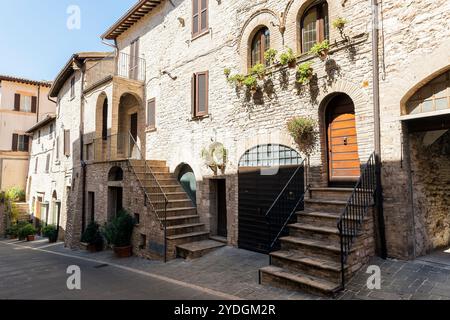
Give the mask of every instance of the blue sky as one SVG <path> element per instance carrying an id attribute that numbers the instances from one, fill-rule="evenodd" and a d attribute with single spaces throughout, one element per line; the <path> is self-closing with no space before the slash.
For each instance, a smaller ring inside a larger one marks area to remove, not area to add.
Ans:
<path id="1" fill-rule="evenodd" d="M 53 80 L 57 74 L 74 52 L 85 51 L 108 51 L 112 49 L 101 43 L 100 35 L 130 8 L 138 0 L 0 0 L 0 74 L 12 75 L 39 80 Z M 80 7 L 81 25 L 80 29 L 68 30 L 67 21 L 71 15 L 67 13 L 68 8 L 73 5 Z"/>

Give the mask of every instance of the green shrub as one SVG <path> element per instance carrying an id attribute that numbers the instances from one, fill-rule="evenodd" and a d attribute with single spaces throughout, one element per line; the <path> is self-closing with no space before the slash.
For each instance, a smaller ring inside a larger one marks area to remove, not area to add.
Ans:
<path id="1" fill-rule="evenodd" d="M 294 52 L 291 48 L 287 48 L 287 50 L 280 55 L 280 63 L 283 65 L 290 65 L 290 66 L 296 62 L 296 56 Z"/>
<path id="2" fill-rule="evenodd" d="M 255 90 L 257 87 L 257 78 L 255 76 L 251 75 L 248 75 L 243 82 L 244 85 L 248 88 L 252 90 Z"/>
<path id="3" fill-rule="evenodd" d="M 32 224 L 28 223 L 24 225 L 24 226 L 20 228 L 18 234 L 20 239 L 24 239 L 28 236 L 34 235 L 38 232 L 37 231 L 33 226 Z"/>
<path id="4" fill-rule="evenodd" d="M 6 191 L 5 196 L 12 201 L 16 202 L 20 202 L 25 201 L 25 192 L 22 188 L 18 187 L 12 187 Z"/>
<path id="5" fill-rule="evenodd" d="M 81 241 L 90 245 L 102 246 L 103 244 L 103 237 L 100 231 L 100 227 L 98 223 L 96 222 L 91 222 L 87 227 L 82 236 Z"/>
<path id="6" fill-rule="evenodd" d="M 266 71 L 266 67 L 262 64 L 257 64 L 251 68 L 250 72 L 251 74 L 256 76 L 260 79 L 263 79 L 265 76 Z"/>
<path id="7" fill-rule="evenodd" d="M 54 225 L 46 225 L 42 230 L 42 232 L 43 236 L 48 238 L 50 242 L 56 242 L 57 240 L 58 230 L 56 226 Z"/>
<path id="8" fill-rule="evenodd" d="M 239 87 L 242 86 L 243 83 L 245 79 L 245 76 L 241 74 L 235 74 L 237 75 L 230 76 L 228 77 L 228 81 L 229 83 Z"/>
<path id="9" fill-rule="evenodd" d="M 22 222 L 17 222 L 12 224 L 8 229 L 7 227 L 6 234 L 10 236 L 17 237 L 19 236 L 19 230 L 23 228 L 24 226 L 28 224 L 28 222 L 20 221 Z"/>
<path id="10" fill-rule="evenodd" d="M 117 215 L 110 223 L 106 224 L 103 230 L 103 233 L 108 243 L 116 247 L 125 247 L 131 245 L 131 239 L 135 223 L 134 219 L 129 213 L 122 209 Z"/>
<path id="11" fill-rule="evenodd" d="M 297 117 L 288 121 L 287 125 L 288 131 L 299 147 L 299 150 L 308 156 L 312 153 L 315 147 L 318 138 L 317 125 L 316 121 L 308 117 Z"/>
<path id="12" fill-rule="evenodd" d="M 313 76 L 313 72 L 312 63 L 308 62 L 305 62 L 298 66 L 297 71 L 297 82 L 303 85 L 308 83 L 312 76 Z"/>
<path id="13" fill-rule="evenodd" d="M 272 65 L 275 61 L 277 54 L 278 56 L 278 51 L 274 49 L 271 48 L 265 51 L 267 52 L 264 53 L 264 57 L 268 65 Z"/>

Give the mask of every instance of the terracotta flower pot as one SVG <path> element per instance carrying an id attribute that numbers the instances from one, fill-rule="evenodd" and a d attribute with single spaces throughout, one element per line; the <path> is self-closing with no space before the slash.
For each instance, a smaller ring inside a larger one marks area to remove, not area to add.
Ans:
<path id="1" fill-rule="evenodd" d="M 132 246 L 117 247 L 115 246 L 113 250 L 117 257 L 121 258 L 125 258 L 133 256 L 132 255 Z"/>
<path id="2" fill-rule="evenodd" d="M 323 51 L 319 52 L 319 56 L 322 61 L 326 60 L 328 56 L 329 50 L 321 50 Z"/>
<path id="3" fill-rule="evenodd" d="M 27 241 L 30 242 L 35 240 L 35 235 L 28 235 L 27 237 Z"/>
<path id="4" fill-rule="evenodd" d="M 295 61 L 291 61 L 288 63 L 288 67 L 291 68 L 291 69 L 296 67 L 296 61 L 294 60 Z"/>

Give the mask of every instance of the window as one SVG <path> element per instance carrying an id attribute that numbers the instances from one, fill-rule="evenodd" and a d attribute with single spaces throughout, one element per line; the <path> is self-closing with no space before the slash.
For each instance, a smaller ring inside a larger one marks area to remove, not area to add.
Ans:
<path id="1" fill-rule="evenodd" d="M 140 78 L 139 67 L 139 60 L 140 62 L 139 53 L 139 38 L 131 42 L 130 49 L 129 76 L 130 78 L 134 80 L 138 80 Z"/>
<path id="2" fill-rule="evenodd" d="M 209 29 L 208 22 L 208 0 L 193 0 L 193 5 L 192 32 L 192 36 L 195 37 L 203 33 Z"/>
<path id="3" fill-rule="evenodd" d="M 36 113 L 37 107 L 37 97 L 29 95 L 24 95 L 16 93 L 15 95 L 14 102 L 14 111 L 18 111 Z"/>
<path id="4" fill-rule="evenodd" d="M 29 137 L 30 136 L 26 135 L 13 134 L 12 139 L 12 151 L 28 152 L 29 150 Z"/>
<path id="5" fill-rule="evenodd" d="M 34 173 L 36 174 L 38 171 L 38 165 L 39 159 L 40 158 L 36 157 L 35 164 Z"/>
<path id="6" fill-rule="evenodd" d="M 67 157 L 71 156 L 70 155 L 70 130 L 64 130 L 64 155 Z"/>
<path id="7" fill-rule="evenodd" d="M 306 10 L 302 17 L 300 22 L 301 34 L 301 48 L 303 53 L 309 52 L 314 45 L 323 41 L 329 39 L 329 26 L 328 9 L 328 5 L 325 1 L 321 3 L 317 4 Z"/>
<path id="8" fill-rule="evenodd" d="M 72 100 L 75 96 L 75 77 L 73 77 L 71 78 L 70 87 L 70 97 Z"/>
<path id="9" fill-rule="evenodd" d="M 147 106 L 147 124 L 148 128 L 153 129 L 156 127 L 156 100 L 154 99 L 152 99 L 148 101 Z"/>
<path id="10" fill-rule="evenodd" d="M 40 144 L 41 133 L 40 129 L 38 132 L 38 136 L 37 143 Z"/>
<path id="11" fill-rule="evenodd" d="M 102 138 L 103 140 L 107 140 L 108 132 L 108 100 L 106 97 L 103 104 L 102 115 Z"/>
<path id="12" fill-rule="evenodd" d="M 192 78 L 192 111 L 193 117 L 199 117 L 208 115 L 208 90 L 209 72 L 203 72 L 195 73 Z"/>
<path id="13" fill-rule="evenodd" d="M 88 210 L 90 222 L 94 222 L 95 220 L 95 193 L 93 192 L 88 192 Z"/>
<path id="14" fill-rule="evenodd" d="M 270 32 L 267 27 L 263 27 L 256 33 L 252 40 L 251 49 L 251 65 L 252 67 L 257 64 L 266 64 L 264 54 L 270 47 Z"/>
<path id="15" fill-rule="evenodd" d="M 46 161 L 45 173 L 49 173 L 50 159 L 50 154 L 47 154 Z"/>
<path id="16" fill-rule="evenodd" d="M 52 139 L 54 130 L 54 128 L 53 124 L 50 124 L 49 129 L 49 139 Z"/>
<path id="17" fill-rule="evenodd" d="M 56 160 L 59 160 L 60 148 L 59 137 L 56 137 Z"/>

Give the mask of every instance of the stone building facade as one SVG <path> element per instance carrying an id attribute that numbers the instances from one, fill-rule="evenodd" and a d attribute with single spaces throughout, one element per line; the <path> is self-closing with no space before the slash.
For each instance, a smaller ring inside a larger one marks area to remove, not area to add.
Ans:
<path id="1" fill-rule="evenodd" d="M 70 245 L 76 246 L 81 232 L 88 219 L 89 203 L 80 199 L 94 197 L 94 220 L 105 221 L 111 206 L 107 189 L 122 187 L 122 205 L 143 220 L 135 237 L 147 240 L 154 237 L 153 246 L 135 240 L 138 254 L 146 256 L 158 255 L 161 236 L 156 217 L 139 193 L 139 179 L 133 178 L 133 167 L 125 158 L 164 161 L 173 175 L 181 181 L 186 172 L 195 177 L 195 187 L 191 188 L 200 220 L 212 235 L 225 236 L 228 245 L 239 246 L 241 170 L 254 149 L 276 146 L 304 158 L 286 129 L 287 120 L 297 116 L 308 116 L 317 121 L 320 138 L 310 160 L 311 170 L 308 182 L 315 188 L 332 187 L 329 157 L 329 110 L 337 104 L 353 106 L 356 137 L 350 137 L 350 144 L 354 144 L 359 164 L 364 165 L 374 151 L 376 130 L 374 73 L 379 73 L 382 175 L 385 235 L 388 256 L 405 259 L 417 257 L 439 247 L 449 245 L 448 172 L 449 86 L 447 72 L 450 68 L 448 39 L 449 31 L 445 26 L 449 18 L 448 1 L 384 1 L 379 10 L 378 21 L 380 70 L 374 70 L 372 17 L 373 9 L 369 1 L 355 0 L 311 1 L 307 0 L 209 1 L 194 4 L 206 10 L 205 20 L 194 13 L 192 0 L 141 1 L 102 36 L 117 46 L 116 54 L 86 68 L 86 84 L 83 88 L 83 145 L 86 178 L 74 176 L 73 200 L 68 212 L 71 228 Z M 233 74 L 247 74 L 254 58 L 252 51 L 255 35 L 270 33 L 270 48 L 283 52 L 288 46 L 297 53 L 296 65 L 311 61 L 315 75 L 308 85 L 298 85 L 295 70 L 278 65 L 268 67 L 267 79 L 255 93 L 229 85 L 223 69 L 229 68 Z M 326 3 L 328 7 L 326 18 L 318 11 L 328 31 L 323 34 L 332 44 L 326 60 L 303 51 L 304 26 L 312 7 Z M 227 150 L 226 168 L 215 176 L 200 154 L 213 143 L 221 143 Z M 207 109 L 197 110 L 198 82 L 206 79 Z M 429 110 L 411 112 L 410 103 L 421 105 L 431 99 L 434 107 Z M 220 201 L 225 202 L 225 232 L 218 227 Z M 342 33 L 330 25 L 340 16 L 348 21 Z M 120 167 L 124 175 L 122 181 L 109 181 L 109 174 Z M 428 88 L 433 94 L 418 94 L 420 88 Z M 223 200 L 217 190 L 225 187 Z M 440 84 L 434 93 L 434 79 Z M 437 177 L 427 174 L 431 168 Z M 133 16 L 139 10 L 146 13 Z"/>

